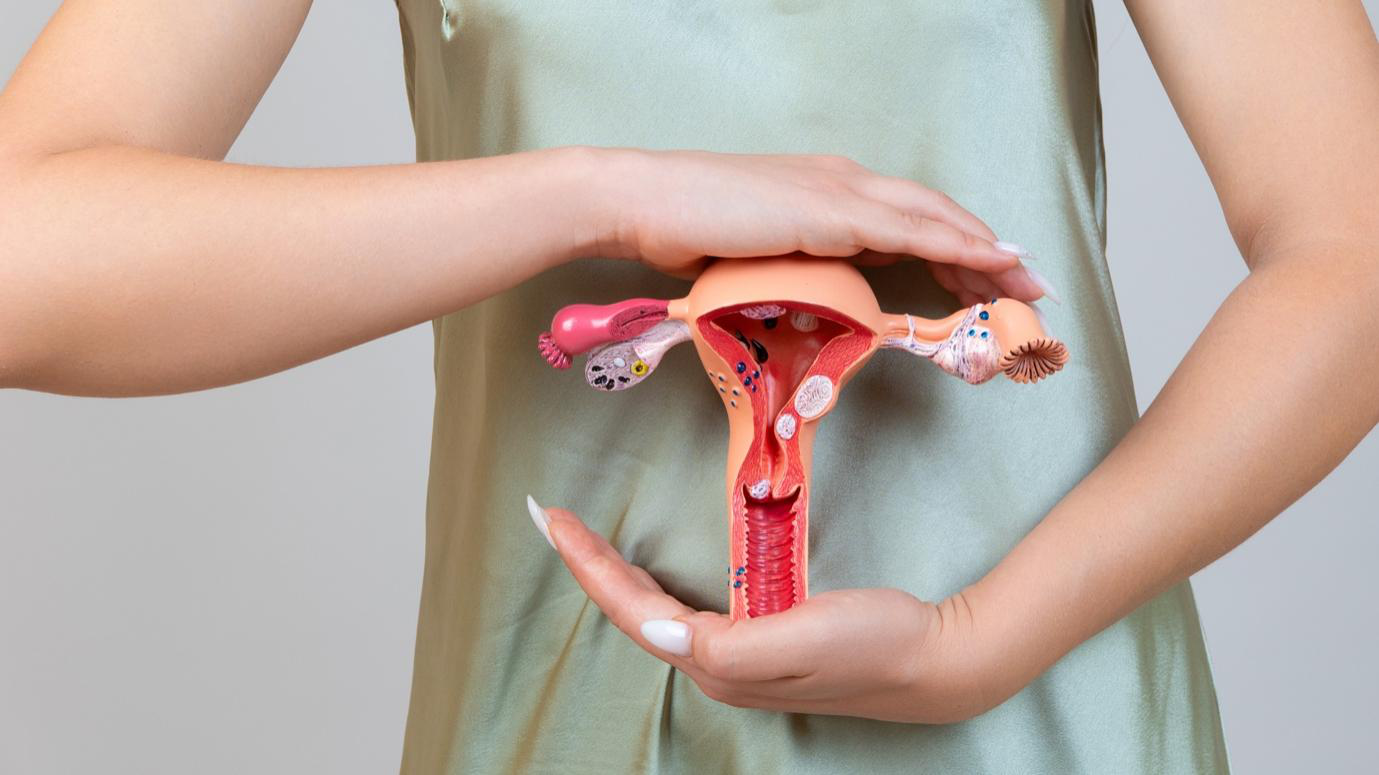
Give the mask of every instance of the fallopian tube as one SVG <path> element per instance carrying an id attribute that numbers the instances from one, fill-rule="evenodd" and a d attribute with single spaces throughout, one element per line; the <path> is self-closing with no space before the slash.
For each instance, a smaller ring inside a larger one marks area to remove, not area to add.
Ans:
<path id="1" fill-rule="evenodd" d="M 635 299 L 607 305 L 578 304 L 562 308 L 537 343 L 542 354 L 555 368 L 568 369 L 573 355 L 589 352 L 584 375 L 593 388 L 614 393 L 645 380 L 673 345 L 693 340 L 711 385 L 727 409 L 730 428 L 727 462 L 730 543 L 730 617 L 736 620 L 784 611 L 807 598 L 809 500 L 812 444 L 817 422 L 834 407 L 842 388 L 879 348 L 899 348 L 928 359 L 945 371 L 976 386 L 1001 373 L 1019 383 L 1032 383 L 1060 370 L 1068 359 L 1066 346 L 1046 333 L 1034 308 L 1011 298 L 995 298 L 937 319 L 881 312 L 873 291 L 857 269 L 847 262 L 797 257 L 720 260 L 702 273 L 685 298 L 673 300 Z"/>

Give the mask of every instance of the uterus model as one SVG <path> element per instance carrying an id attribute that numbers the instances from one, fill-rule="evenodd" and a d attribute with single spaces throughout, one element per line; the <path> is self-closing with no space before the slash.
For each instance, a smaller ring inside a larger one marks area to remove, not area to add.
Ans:
<path id="1" fill-rule="evenodd" d="M 640 298 L 604 305 L 575 304 L 561 309 L 537 342 L 541 353 L 556 369 L 570 369 L 572 355 L 589 353 L 583 372 L 590 387 L 612 393 L 640 384 L 656 368 L 671 347 L 692 340 L 711 386 L 719 395 L 728 414 L 727 487 L 730 540 L 730 617 L 735 620 L 778 613 L 802 602 L 808 595 L 808 533 L 812 448 L 817 425 L 839 400 L 841 389 L 879 348 L 901 349 L 930 360 L 942 370 L 976 386 L 1001 373 L 1018 383 L 1033 383 L 1060 370 L 1068 359 L 1066 346 L 1047 334 L 1034 308 L 1011 298 L 994 298 L 937 319 L 882 312 L 871 288 L 855 266 L 841 261 L 791 256 L 767 258 L 719 260 L 701 274 L 686 297 L 672 301 Z"/>

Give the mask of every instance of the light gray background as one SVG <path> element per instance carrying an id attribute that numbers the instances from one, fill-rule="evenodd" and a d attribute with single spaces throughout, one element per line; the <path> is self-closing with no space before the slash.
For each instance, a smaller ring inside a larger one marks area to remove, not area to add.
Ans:
<path id="1" fill-rule="evenodd" d="M 422 555 L 424 499 L 432 394 L 429 326 L 422 326 L 291 371 L 243 385 L 185 396 L 127 400 L 74 399 L 14 391 L 0 393 L 0 773 L 374 773 L 396 771 L 407 704 Z M 1239 773 L 1373 772 L 1379 640 L 1375 606 L 1379 445 L 1372 434 L 1348 461 L 1279 520 L 1195 578 L 1233 764 Z M 1245 274 L 1205 175 L 1119 2 L 1098 1 L 1109 184 L 1109 254 L 1141 406 L 1147 406 L 1220 302 Z M 413 147 L 401 70 L 396 11 L 389 1 L 318 0 L 299 42 L 233 151 L 231 160 L 282 165 L 332 165 L 410 161 Z M 59 2 L 23 0 L 0 9 L 0 78 L 6 78 Z M 522 504 L 513 503 L 512 519 L 525 520 Z M 1373 19 L 1379 0 L 1366 0 Z"/>

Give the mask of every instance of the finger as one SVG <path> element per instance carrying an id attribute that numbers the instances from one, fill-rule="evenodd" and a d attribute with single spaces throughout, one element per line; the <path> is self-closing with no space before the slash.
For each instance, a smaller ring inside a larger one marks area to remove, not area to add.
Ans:
<path id="1" fill-rule="evenodd" d="M 777 157 L 784 162 L 813 169 L 821 169 L 836 173 L 847 174 L 857 174 L 861 173 L 874 174 L 869 169 L 857 162 L 845 156 L 827 154 L 815 155 L 788 155 Z"/>
<path id="2" fill-rule="evenodd" d="M 958 281 L 953 272 L 954 267 L 943 264 L 927 263 L 928 268 L 931 274 L 938 283 L 956 297 L 959 303 L 964 306 L 971 306 L 984 300 L 980 298 Z"/>
<path id="3" fill-rule="evenodd" d="M 905 254 L 937 262 L 963 266 L 985 272 L 1000 272 L 1019 265 L 1019 258 L 1014 254 L 998 249 L 992 241 L 975 235 L 938 220 L 878 203 L 862 200 L 854 209 L 854 229 L 860 249 L 870 249 L 885 253 Z"/>
<path id="4" fill-rule="evenodd" d="M 1030 273 L 1023 263 L 1011 269 L 994 274 L 988 274 L 954 265 L 926 262 L 929 271 L 938 283 L 968 306 L 980 302 L 988 302 L 994 297 L 1007 297 L 1025 301 L 1033 301 L 1045 295 L 1044 287 Z M 909 256 L 865 250 L 850 258 L 854 264 L 861 266 L 887 266 L 913 257 Z"/>
<path id="5" fill-rule="evenodd" d="M 911 179 L 880 174 L 846 157 L 840 156 L 823 155 L 785 157 L 789 162 L 835 173 L 853 191 L 866 198 L 888 204 L 899 210 L 906 211 L 944 222 L 954 227 L 994 242 L 998 240 L 994 232 L 984 221 L 943 192 L 929 188 Z"/>
<path id="6" fill-rule="evenodd" d="M 663 589 L 655 579 L 642 567 L 635 565 L 629 565 L 633 574 L 641 584 L 648 589 L 657 592 L 664 593 Z"/>
<path id="7" fill-rule="evenodd" d="M 1052 293 L 1054 289 L 1040 276 L 1031 269 L 1023 265 L 1018 267 L 991 275 L 992 281 L 1002 288 L 1006 296 L 1024 301 L 1033 301 L 1047 295 L 1052 299 L 1056 299 L 1056 294 Z"/>
<path id="8" fill-rule="evenodd" d="M 643 568 L 632 563 L 626 563 L 627 567 L 639 583 L 651 590 L 658 592 L 665 592 L 656 580 Z M 597 532 L 589 530 L 585 527 L 585 532 L 589 538 L 602 546 L 604 552 L 616 556 L 621 559 L 621 555 L 604 536 Z"/>
<path id="9" fill-rule="evenodd" d="M 750 708 L 781 712 L 849 716 L 877 720 L 913 723 L 924 717 L 914 697 L 899 691 L 884 691 L 859 694 L 831 688 L 822 691 L 803 688 L 814 677 L 807 677 L 760 683 L 732 684 L 716 689 L 706 689 L 701 683 L 700 687 L 709 698 L 737 707 Z M 757 691 L 762 686 L 772 687 L 769 692 Z"/>
<path id="10" fill-rule="evenodd" d="M 692 659 L 701 670 L 719 680 L 731 682 L 767 681 L 774 679 L 807 675 L 819 669 L 823 650 L 830 637 L 830 625 L 824 609 L 801 605 L 772 615 L 733 621 L 723 614 L 700 612 L 676 617 L 690 626 Z"/>
<path id="11" fill-rule="evenodd" d="M 925 262 L 931 274 L 938 283 L 955 296 L 959 296 L 962 303 L 969 306 L 979 302 L 987 302 L 996 297 L 1008 297 L 1028 301 L 1038 298 L 1042 291 L 1021 266 L 995 275 L 990 275 L 963 267 L 931 262 Z M 853 263 L 860 266 L 887 266 L 910 257 L 866 250 L 850 258 Z M 995 278 L 1002 278 L 1001 283 Z"/>
<path id="12" fill-rule="evenodd" d="M 888 266 L 903 261 L 912 261 L 914 257 L 887 253 L 883 253 L 872 250 L 865 250 L 851 257 L 852 263 L 861 266 Z"/>
<path id="13" fill-rule="evenodd" d="M 897 209 L 910 212 L 940 221 L 993 242 L 997 241 L 996 235 L 986 223 L 959 204 L 945 193 L 928 188 L 914 181 L 903 178 L 878 175 L 867 175 L 856 178 L 851 184 L 854 190 L 863 195 L 889 204 Z"/>
<path id="14" fill-rule="evenodd" d="M 627 568 L 642 586 L 646 587 L 654 592 L 665 592 L 661 587 L 661 583 L 657 582 L 641 565 L 635 565 L 627 562 Z M 589 529 L 586 524 L 585 531 L 589 538 L 603 547 L 604 553 L 614 553 L 616 557 L 623 558 L 616 548 L 602 535 Z M 583 525 L 583 520 L 579 524 Z"/>
<path id="15" fill-rule="evenodd" d="M 672 268 L 663 268 L 662 271 L 666 274 L 677 279 L 692 281 L 697 279 L 710 262 L 711 258 L 706 256 L 702 256 Z"/>
<path id="16" fill-rule="evenodd" d="M 670 619 L 695 612 L 691 608 L 656 588 L 649 588 L 646 583 L 650 576 L 639 576 L 631 565 L 603 538 L 589 529 L 572 513 L 563 509 L 549 508 L 545 511 L 550 517 L 549 529 L 561 557 L 579 584 L 592 600 L 617 627 L 644 648 L 658 656 L 664 653 L 653 649 L 640 633 L 641 622 L 656 619 Z"/>
<path id="17" fill-rule="evenodd" d="M 1006 294 L 987 275 L 962 267 L 953 267 L 954 276 L 962 285 L 970 291 L 981 296 L 984 302 Z"/>
<path id="18" fill-rule="evenodd" d="M 828 684 L 818 672 L 807 676 L 791 676 L 761 681 L 724 681 L 705 673 L 694 680 L 704 693 L 712 699 L 739 707 L 754 707 L 771 710 L 793 712 L 818 712 L 839 713 L 836 704 L 841 697 L 848 697 L 854 704 L 859 698 Z"/>
<path id="19" fill-rule="evenodd" d="M 703 673 L 694 679 L 696 684 L 704 694 L 712 700 L 737 707 L 752 708 L 782 712 L 808 712 L 837 713 L 836 709 L 829 707 L 830 698 L 819 699 L 813 698 L 805 699 L 792 696 L 785 682 L 804 680 L 799 678 L 790 678 L 761 682 L 735 682 L 721 681 Z M 763 687 L 767 687 L 768 691 L 759 691 Z"/>
<path id="20" fill-rule="evenodd" d="M 825 170 L 867 203 L 887 205 L 908 221 L 919 226 L 921 232 L 912 246 L 887 249 L 866 239 L 855 240 L 858 244 L 841 252 L 835 243 L 821 249 L 800 248 L 807 253 L 830 256 L 851 256 L 864 249 L 872 249 L 885 253 L 901 253 L 948 263 L 959 263 L 983 271 L 1001 271 L 1015 266 L 1018 254 L 1010 243 L 1001 243 L 987 224 L 947 195 L 905 178 L 880 175 L 846 157 L 824 155 L 785 157 L 788 163 Z M 883 234 L 872 234 L 873 239 L 891 240 Z M 965 240 L 957 235 L 971 235 L 972 241 Z M 917 253 L 914 243 L 923 246 Z"/>

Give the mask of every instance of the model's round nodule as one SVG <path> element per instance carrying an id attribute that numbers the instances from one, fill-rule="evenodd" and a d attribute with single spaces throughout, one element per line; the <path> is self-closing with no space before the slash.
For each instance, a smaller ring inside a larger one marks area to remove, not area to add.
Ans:
<path id="1" fill-rule="evenodd" d="M 832 381 L 826 376 L 817 374 L 806 379 L 796 394 L 794 404 L 796 412 L 803 418 L 811 419 L 823 413 L 833 397 L 834 387 Z"/>
<path id="2" fill-rule="evenodd" d="M 775 424 L 775 429 L 778 436 L 783 440 L 788 440 L 794 437 L 797 427 L 797 423 L 794 415 L 788 412 L 780 415 Z"/>

